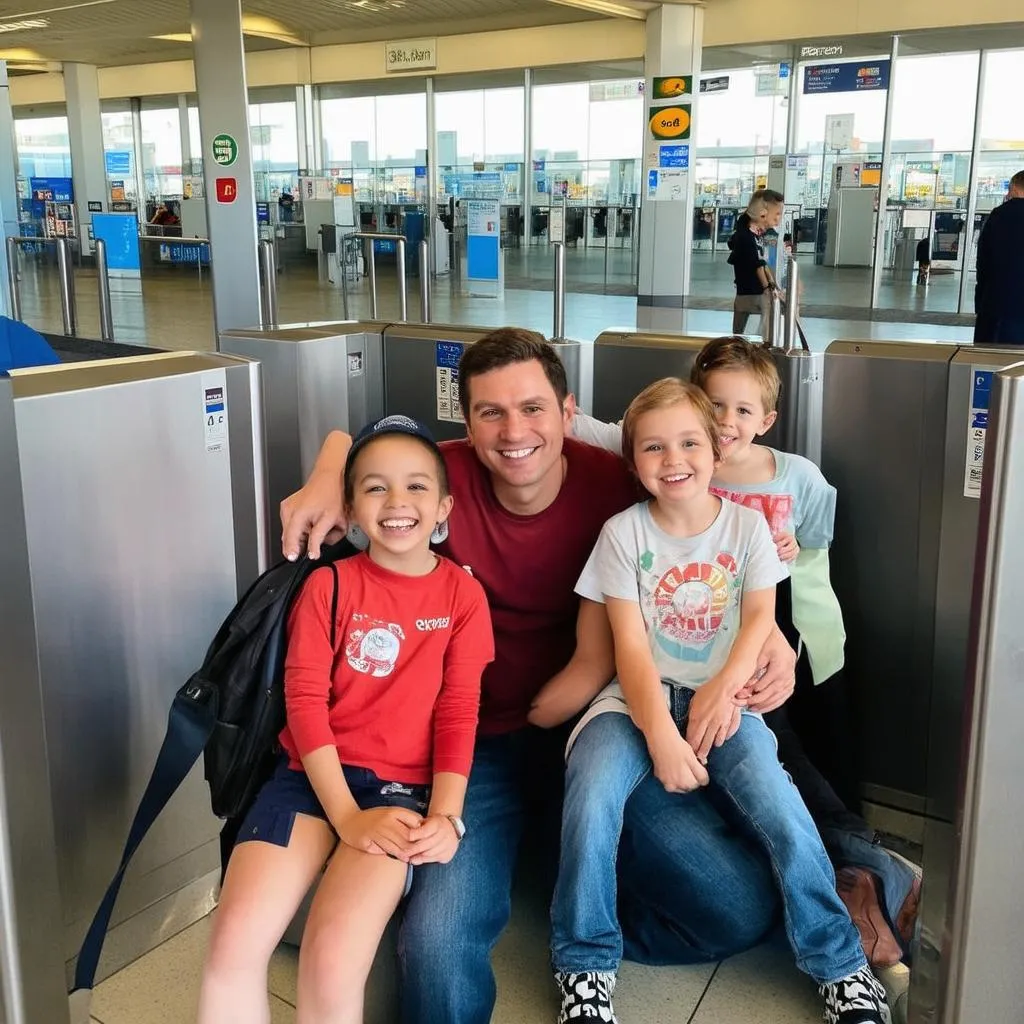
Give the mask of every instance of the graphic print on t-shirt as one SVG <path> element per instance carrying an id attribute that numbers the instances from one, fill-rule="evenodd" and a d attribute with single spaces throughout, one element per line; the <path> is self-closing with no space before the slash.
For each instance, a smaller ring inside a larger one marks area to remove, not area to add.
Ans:
<path id="1" fill-rule="evenodd" d="M 739 583 L 736 559 L 728 553 L 722 551 L 713 562 L 694 562 L 681 566 L 674 566 L 662 575 L 650 592 L 657 644 L 670 656 L 680 661 L 706 663 L 709 659 L 716 638 Z M 641 559 L 641 566 L 650 556 L 649 563 L 653 562 L 653 554 L 648 552 Z"/>
<path id="2" fill-rule="evenodd" d="M 792 532 L 793 526 L 794 499 L 791 494 L 754 493 L 739 491 L 732 491 L 724 487 L 712 486 L 710 492 L 721 498 L 758 512 L 764 515 L 773 536 L 781 532 Z"/>
<path id="3" fill-rule="evenodd" d="M 345 652 L 348 663 L 355 671 L 377 677 L 386 677 L 393 672 L 406 634 L 398 624 L 384 622 L 363 614 L 354 614 L 351 619 L 353 624 L 346 641 Z"/>

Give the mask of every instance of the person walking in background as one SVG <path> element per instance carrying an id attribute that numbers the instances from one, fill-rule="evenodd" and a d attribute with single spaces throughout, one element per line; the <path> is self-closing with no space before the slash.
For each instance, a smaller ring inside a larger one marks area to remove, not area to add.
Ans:
<path id="1" fill-rule="evenodd" d="M 975 345 L 1024 345 L 1024 169 L 1011 178 L 1006 201 L 991 212 L 979 238 L 977 261 L 977 282 L 975 296 L 976 319 L 974 341 Z"/>
<path id="2" fill-rule="evenodd" d="M 760 329 L 762 334 L 768 317 L 769 296 L 774 286 L 765 256 L 763 236 L 766 229 L 775 228 L 781 223 L 784 207 L 784 196 L 777 191 L 764 189 L 755 192 L 746 211 L 737 220 L 735 230 L 728 243 L 730 254 L 728 262 L 733 266 L 736 290 L 733 321 L 733 334 L 740 335 L 744 334 L 750 314 L 760 314 L 762 323 Z"/>

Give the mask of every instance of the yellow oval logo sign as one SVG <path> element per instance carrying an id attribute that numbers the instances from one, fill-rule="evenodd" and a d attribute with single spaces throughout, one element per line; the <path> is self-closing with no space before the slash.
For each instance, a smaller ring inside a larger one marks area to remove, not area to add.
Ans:
<path id="1" fill-rule="evenodd" d="M 688 107 L 680 106 L 671 106 L 654 110 L 650 119 L 650 129 L 654 138 L 661 139 L 674 139 L 687 137 L 690 129 L 691 119 Z"/>
<path id="2" fill-rule="evenodd" d="M 685 78 L 681 77 L 669 77 L 656 80 L 656 93 L 659 98 L 671 98 L 684 95 L 687 90 L 687 83 Z"/>

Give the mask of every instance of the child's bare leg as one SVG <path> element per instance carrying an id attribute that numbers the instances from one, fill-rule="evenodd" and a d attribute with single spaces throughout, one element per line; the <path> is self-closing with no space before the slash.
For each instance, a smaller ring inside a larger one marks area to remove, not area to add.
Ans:
<path id="1" fill-rule="evenodd" d="M 299 961 L 297 1024 L 362 1024 L 364 988 L 381 936 L 403 893 L 407 870 L 406 863 L 380 855 L 370 854 L 339 844 L 316 894 L 305 928 Z"/>
<path id="2" fill-rule="evenodd" d="M 296 814 L 287 848 L 258 840 L 238 844 L 231 855 L 217 911 L 213 916 L 213 928 L 202 981 L 197 1024 L 269 1024 L 270 1016 L 266 977 L 270 958 L 306 893 L 337 841 L 326 821 L 303 814 Z"/>

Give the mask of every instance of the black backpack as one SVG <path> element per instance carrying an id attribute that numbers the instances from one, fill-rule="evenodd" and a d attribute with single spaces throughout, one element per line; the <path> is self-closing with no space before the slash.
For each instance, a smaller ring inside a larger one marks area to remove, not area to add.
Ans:
<path id="1" fill-rule="evenodd" d="M 143 838 L 202 753 L 213 813 L 228 820 L 221 841 L 224 864 L 242 818 L 271 772 L 278 756 L 278 736 L 285 722 L 283 671 L 287 642 L 286 627 L 289 610 L 303 583 L 315 569 L 327 566 L 333 571 L 332 640 L 339 593 L 336 561 L 358 553 L 346 539 L 322 551 L 320 559 L 301 558 L 296 562 L 280 562 L 262 574 L 242 597 L 219 628 L 199 670 L 178 690 L 171 706 L 167 730 L 152 773 L 133 820 L 120 863 L 86 935 L 77 959 L 74 990 L 91 989 L 109 922 L 126 869 Z"/>

